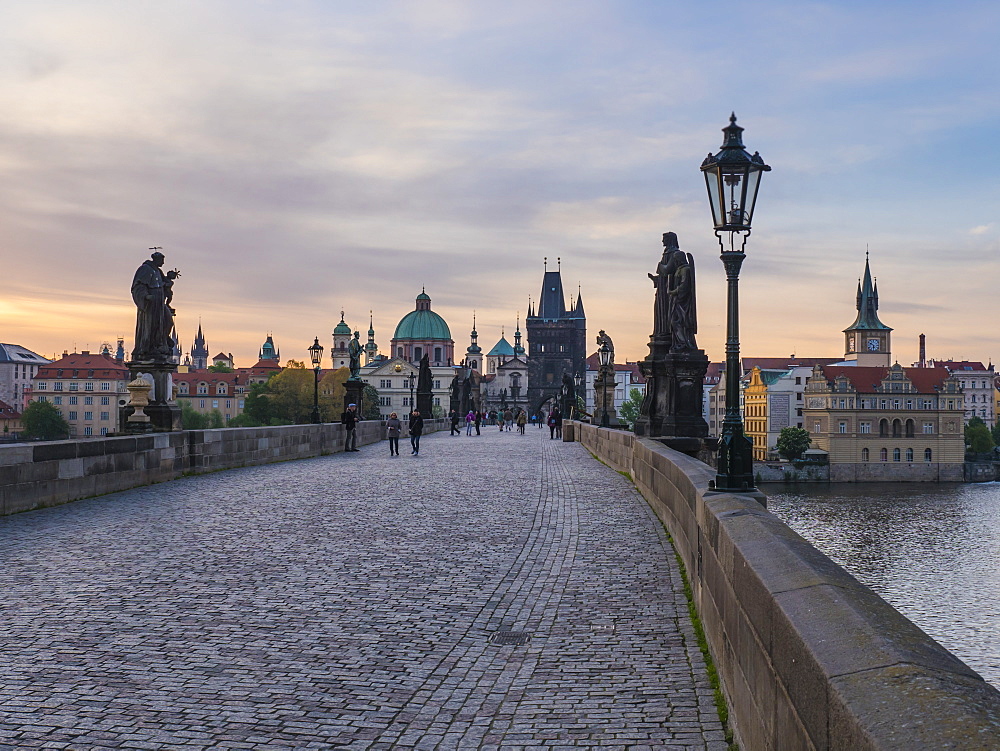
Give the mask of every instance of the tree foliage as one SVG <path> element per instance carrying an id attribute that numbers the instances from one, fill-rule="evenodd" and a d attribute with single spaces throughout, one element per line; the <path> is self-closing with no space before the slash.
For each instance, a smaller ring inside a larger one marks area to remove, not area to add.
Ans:
<path id="1" fill-rule="evenodd" d="M 636 422 L 640 414 L 640 410 L 643 399 L 643 394 L 638 388 L 632 388 L 629 392 L 629 398 L 622 403 L 620 410 L 620 418 L 626 425 L 629 430 L 633 430 Z"/>
<path id="2" fill-rule="evenodd" d="M 35 438 L 45 440 L 54 440 L 68 438 L 70 427 L 56 406 L 48 402 L 32 402 L 27 405 L 22 414 L 22 435 L 26 438 Z"/>
<path id="3" fill-rule="evenodd" d="M 799 459 L 802 455 L 809 447 L 811 443 L 811 438 L 809 434 L 805 429 L 794 427 L 786 427 L 781 430 L 776 443 L 776 448 L 781 455 L 790 460 Z"/>
<path id="4" fill-rule="evenodd" d="M 966 444 L 969 448 L 970 452 L 976 454 L 988 453 L 994 448 L 995 442 L 992 433 L 981 418 L 973 416 L 965 427 L 964 434 Z"/>
<path id="5" fill-rule="evenodd" d="M 227 365 L 222 362 L 208 366 L 207 370 L 211 372 L 218 373 L 232 373 L 233 369 Z"/>
<path id="6" fill-rule="evenodd" d="M 370 384 L 366 383 L 362 395 L 362 406 L 361 415 L 363 419 L 370 420 L 379 420 L 381 416 L 378 391 Z"/>

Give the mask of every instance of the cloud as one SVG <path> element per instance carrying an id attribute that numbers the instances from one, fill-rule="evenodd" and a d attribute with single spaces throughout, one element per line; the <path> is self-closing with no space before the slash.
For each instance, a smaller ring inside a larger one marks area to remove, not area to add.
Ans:
<path id="1" fill-rule="evenodd" d="M 994 223 L 991 223 L 983 225 L 979 225 L 968 230 L 968 234 L 975 236 L 980 236 L 985 235 L 993 229 L 995 225 Z"/>

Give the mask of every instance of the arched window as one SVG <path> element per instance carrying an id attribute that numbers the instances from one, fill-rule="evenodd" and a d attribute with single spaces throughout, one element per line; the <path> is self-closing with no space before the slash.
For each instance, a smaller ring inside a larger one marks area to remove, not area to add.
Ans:
<path id="1" fill-rule="evenodd" d="M 866 463 L 869 462 L 869 448 L 863 448 L 861 454 L 861 460 Z"/>
<path id="2" fill-rule="evenodd" d="M 442 347 L 434 347 L 434 361 L 439 363 L 442 359 Z"/>
<path id="3" fill-rule="evenodd" d="M 905 436 L 909 438 L 914 437 L 914 430 L 915 424 L 913 419 L 907 419 L 905 423 Z"/>
<path id="4" fill-rule="evenodd" d="M 892 423 L 892 433 L 893 437 L 902 437 L 902 424 L 899 419 L 895 419 Z"/>
<path id="5" fill-rule="evenodd" d="M 414 347 L 414 360 L 416 361 L 422 359 L 423 351 L 422 347 Z"/>
<path id="6" fill-rule="evenodd" d="M 880 461 L 885 462 L 888 460 L 888 452 L 886 448 L 882 448 L 880 451 Z"/>
<path id="7" fill-rule="evenodd" d="M 404 356 L 404 352 L 403 347 L 399 346 L 398 348 L 397 346 L 397 357 L 402 357 Z"/>
<path id="8" fill-rule="evenodd" d="M 913 462 L 914 458 L 914 453 L 912 448 L 906 448 L 905 460 L 908 462 Z"/>
<path id="9" fill-rule="evenodd" d="M 208 385 L 205 381 L 198 384 L 197 391 L 198 394 L 208 394 Z"/>
<path id="10" fill-rule="evenodd" d="M 889 433 L 888 426 L 889 425 L 888 420 L 883 418 L 879 423 L 879 435 L 882 437 L 888 437 Z"/>
<path id="11" fill-rule="evenodd" d="M 895 462 L 899 462 L 901 458 L 901 453 L 899 448 L 894 448 L 893 451 L 893 461 Z"/>
<path id="12" fill-rule="evenodd" d="M 924 461 L 927 462 L 931 462 L 932 460 L 932 452 L 931 448 L 926 448 L 924 454 Z"/>

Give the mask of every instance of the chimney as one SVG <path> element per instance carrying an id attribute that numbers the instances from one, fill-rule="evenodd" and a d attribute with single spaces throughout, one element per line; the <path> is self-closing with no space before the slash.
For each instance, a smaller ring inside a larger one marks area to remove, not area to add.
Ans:
<path id="1" fill-rule="evenodd" d="M 926 343 L 925 336 L 922 332 L 919 336 L 919 367 L 923 368 L 927 367 L 926 358 Z"/>

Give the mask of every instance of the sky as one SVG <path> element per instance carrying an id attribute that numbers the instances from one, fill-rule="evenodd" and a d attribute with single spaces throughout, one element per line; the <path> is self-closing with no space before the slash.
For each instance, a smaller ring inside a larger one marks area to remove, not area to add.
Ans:
<path id="1" fill-rule="evenodd" d="M 906 366 L 917 359 L 917 335 L 926 333 L 930 358 L 1000 359 L 992 308 L 1000 263 L 1000 63 L 996 54 L 1000 7 L 996 2 L 692 2 L 620 0 L 354 2 L 290 0 L 4 1 L 0 33 L 0 339 L 49 356 L 134 337 L 131 277 L 155 245 L 182 274 L 175 286 L 176 325 L 186 352 L 201 321 L 212 354 L 232 351 L 239 366 L 251 365 L 269 332 L 285 358 L 305 359 L 315 336 L 328 348 L 342 309 L 364 340 L 371 310 L 378 344 L 386 352 L 395 326 L 424 287 L 464 353 L 475 312 L 480 345 L 488 350 L 539 295 L 544 265 L 560 263 L 567 294 L 582 289 L 591 345 L 601 328 L 613 338 L 618 362 L 646 356 L 654 293 L 648 276 L 660 257 L 662 232 L 674 231 L 697 263 L 699 344 L 714 361 L 724 358 L 726 285 L 699 165 L 707 153 L 718 151 L 730 113 L 735 111 L 747 146 L 767 161 L 740 283 L 742 352 L 754 356 L 840 356 L 855 313 L 855 292 L 868 249 L 880 294 L 880 318 L 893 329 L 893 355 Z"/>

